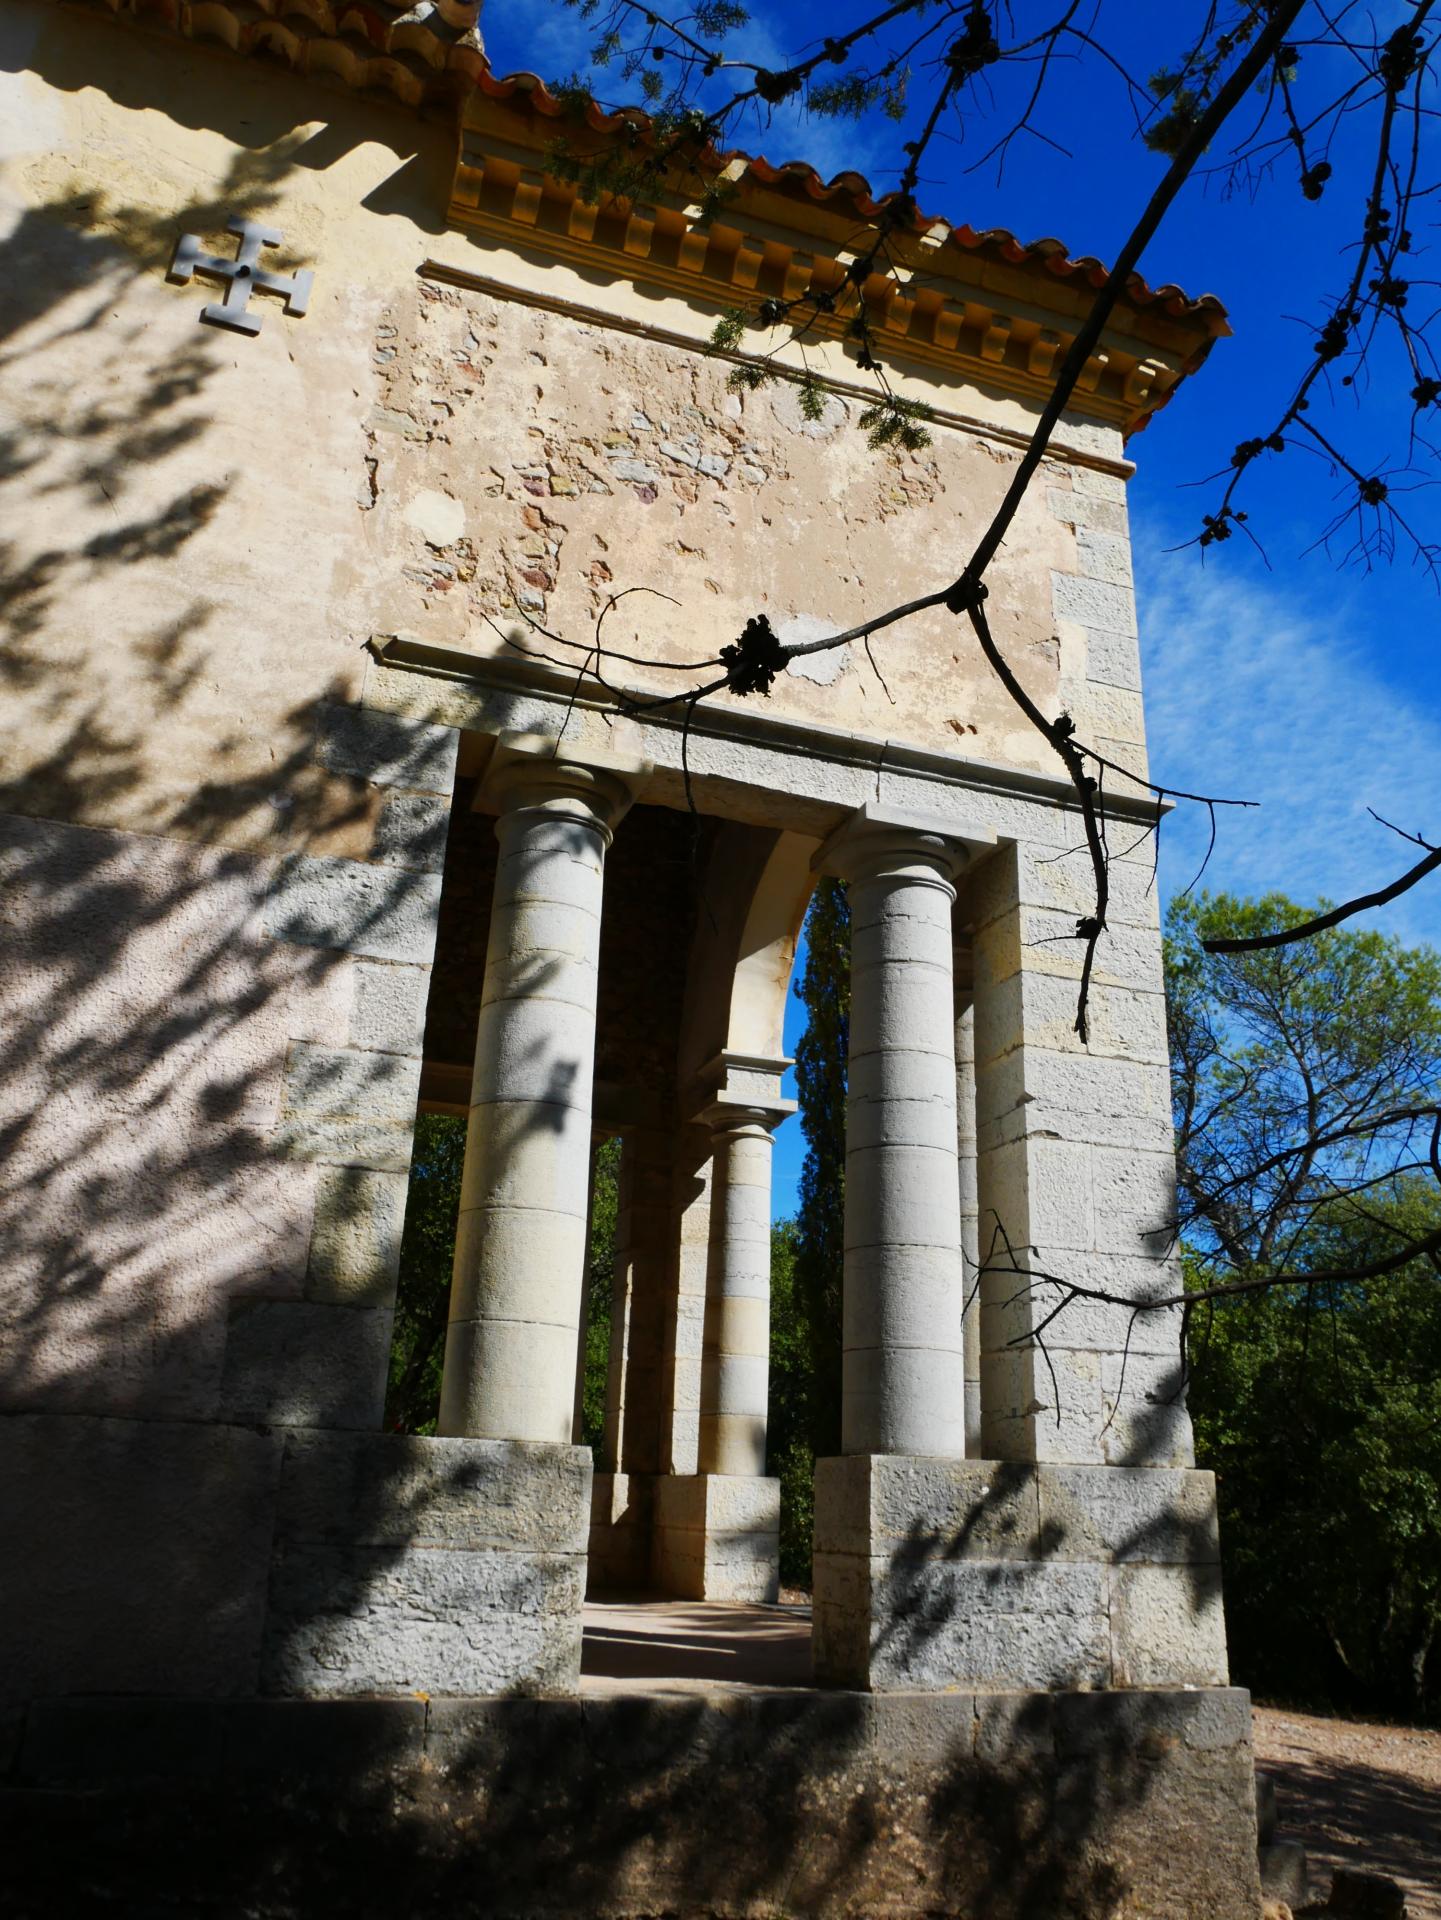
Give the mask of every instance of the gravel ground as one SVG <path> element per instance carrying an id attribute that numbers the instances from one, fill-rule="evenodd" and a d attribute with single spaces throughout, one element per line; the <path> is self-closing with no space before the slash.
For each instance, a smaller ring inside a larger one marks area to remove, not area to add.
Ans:
<path id="1" fill-rule="evenodd" d="M 1407 1888 L 1409 1920 L 1441 1920 L 1441 1732 L 1312 1716 L 1288 1710 L 1255 1708 L 1254 1736 L 1257 1765 L 1276 1777 L 1280 1834 L 1306 1842 L 1313 1881 L 1324 1891 L 1335 1868 L 1342 1864 L 1391 1876 Z"/>

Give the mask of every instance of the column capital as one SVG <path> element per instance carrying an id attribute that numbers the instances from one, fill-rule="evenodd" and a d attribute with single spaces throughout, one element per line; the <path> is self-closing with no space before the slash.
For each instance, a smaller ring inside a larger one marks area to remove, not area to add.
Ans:
<path id="1" fill-rule="evenodd" d="M 748 1126 L 770 1132 L 797 1109 L 797 1101 L 781 1098 L 782 1075 L 794 1063 L 789 1059 L 750 1055 L 724 1049 L 701 1068 L 691 1114 L 693 1121 L 710 1126 L 714 1132 L 735 1131 Z"/>
<path id="2" fill-rule="evenodd" d="M 477 802 L 501 815 L 555 801 L 578 803 L 606 833 L 611 833 L 652 776 L 653 764 L 639 755 L 601 745 L 571 746 L 553 736 L 507 731 L 499 736 L 490 762 L 477 793 Z"/>
<path id="3" fill-rule="evenodd" d="M 910 874 L 915 880 L 938 879 L 948 886 L 974 855 L 994 847 L 997 835 L 988 827 L 885 807 L 868 801 L 832 832 L 811 861 L 813 872 L 858 881 Z"/>

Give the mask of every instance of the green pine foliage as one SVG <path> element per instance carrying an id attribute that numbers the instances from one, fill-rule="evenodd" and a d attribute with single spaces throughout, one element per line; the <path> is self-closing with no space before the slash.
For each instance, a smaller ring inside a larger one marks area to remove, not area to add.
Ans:
<path id="1" fill-rule="evenodd" d="M 610 1354 L 612 1309 L 622 1141 L 617 1137 L 602 1142 L 596 1147 L 592 1187 L 587 1289 L 586 1351 L 582 1405 L 583 1426 L 582 1439 L 600 1463 L 605 1419 L 606 1391 Z"/>
<path id="2" fill-rule="evenodd" d="M 794 1219 L 773 1224 L 771 1239 L 771 1332 L 766 1471 L 781 1482 L 781 1577 L 786 1585 L 806 1585 L 810 1578 L 811 1549 L 815 1373 L 810 1322 L 796 1291 L 796 1263 L 801 1235 Z"/>
<path id="3" fill-rule="evenodd" d="M 781 1479 L 781 1574 L 787 1585 L 810 1585 L 813 1471 L 816 1458 L 837 1453 L 840 1445 L 841 1323 L 846 1077 L 849 1013 L 849 910 L 844 883 L 824 878 L 818 885 L 806 923 L 806 961 L 796 990 L 807 1010 L 807 1024 L 796 1050 L 797 1090 L 806 1145 L 797 1218 L 774 1229 L 772 1247 L 772 1360 L 768 1471 Z"/>
<path id="4" fill-rule="evenodd" d="M 866 432 L 869 446 L 874 452 L 894 447 L 909 451 L 919 451 L 933 443 L 924 423 L 935 417 L 925 404 L 887 392 L 878 402 L 864 409 L 859 417 L 858 426 Z"/>
<path id="5" fill-rule="evenodd" d="M 1271 1698 L 1423 1719 L 1441 1715 L 1441 1272 L 1424 1255 L 1382 1279 L 1280 1287 L 1197 1310 L 1190 1346 L 1198 1461 L 1218 1473 L 1231 1668 L 1238 1681 Z M 1257 901 L 1207 895 L 1174 906 L 1168 918 L 1167 981 L 1182 1210 L 1199 1212 L 1186 1230 L 1186 1279 L 1193 1289 L 1237 1279 L 1353 1272 L 1441 1226 L 1441 1187 L 1425 1168 L 1430 1127 L 1370 1126 L 1375 1117 L 1435 1101 L 1441 1093 L 1441 957 L 1375 933 L 1337 928 L 1292 946 L 1232 956 L 1205 954 L 1203 939 L 1254 934 L 1310 916 L 1280 895 Z"/>
<path id="6" fill-rule="evenodd" d="M 796 1051 L 796 1077 L 802 1129 L 807 1147 L 799 1191 L 796 1291 L 808 1321 L 816 1374 L 812 1442 L 818 1456 L 840 1452 L 841 1305 L 845 1166 L 845 1118 L 850 999 L 850 915 L 846 887 L 840 880 L 825 878 L 819 881 L 807 921 L 807 956 L 798 991 L 809 1017 Z"/>
<path id="7" fill-rule="evenodd" d="M 1441 1667 L 1436 1644 L 1441 1615 L 1441 1283 L 1430 1261 L 1421 1260 L 1359 1291 L 1342 1287 L 1266 1293 L 1235 1303 L 1199 1328 L 1192 1344 L 1191 1402 L 1199 1461 L 1218 1475 L 1228 1632 L 1234 1677 L 1265 1697 L 1433 1722 L 1441 1718 Z M 1327 1266 L 1375 1257 L 1375 1236 L 1359 1213 L 1319 1226 L 1309 1256 Z M 1441 1198 L 1433 1181 L 1416 1177 L 1384 1204 L 1383 1217 L 1419 1232 L 1441 1220 Z"/>
<path id="8" fill-rule="evenodd" d="M 417 1121 L 403 1238 L 385 1413 L 386 1428 L 401 1433 L 432 1435 L 436 1430 L 466 1128 L 464 1118 L 422 1114 Z"/>

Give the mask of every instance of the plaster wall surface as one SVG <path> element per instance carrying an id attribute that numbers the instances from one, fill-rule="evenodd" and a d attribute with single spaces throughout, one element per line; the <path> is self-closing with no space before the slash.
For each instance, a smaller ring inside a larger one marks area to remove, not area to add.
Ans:
<path id="1" fill-rule="evenodd" d="M 357 699 L 366 638 L 393 630 L 497 656 L 528 615 L 580 640 L 618 587 L 661 589 L 681 604 L 635 595 L 612 628 L 629 649 L 660 660 L 710 655 L 759 612 L 785 637 L 807 638 L 949 578 L 1008 480 L 1017 453 L 983 425 L 1025 428 L 1025 402 L 967 387 L 960 397 L 981 430 L 937 427 L 934 447 L 915 455 L 871 454 L 854 427 L 855 402 L 834 398 L 820 423 L 803 420 L 789 385 L 742 398 L 712 359 L 416 275 L 435 250 L 528 294 L 583 292 L 602 308 L 679 328 L 703 347 L 713 317 L 682 300 L 589 283 L 573 269 L 480 237 L 438 236 L 452 141 L 443 128 L 94 16 L 17 0 L 6 10 L 0 210 L 13 263 L 4 294 L 10 375 L 4 424 L 12 454 L 4 501 L 17 731 L 6 787 L 19 810 L 254 848 L 369 855 L 383 831 L 379 802 L 313 749 L 317 701 Z M 997 633 L 1036 696 L 1104 707 L 1106 735 L 1140 746 L 1140 705 L 1124 643 L 1133 632 L 1115 431 L 1077 421 L 1063 432 L 1103 466 L 1049 462 L 991 581 Z M 1046 749 L 1019 723 L 958 622 L 944 615 L 902 627 L 877 653 L 894 705 L 861 655 L 796 662 L 766 710 L 1022 765 L 1046 766 Z M 198 324 L 207 289 L 167 285 L 164 272 L 182 230 L 225 253 L 232 214 L 282 229 L 276 267 L 313 266 L 315 295 L 303 321 L 260 299 L 262 333 L 248 340 Z"/>

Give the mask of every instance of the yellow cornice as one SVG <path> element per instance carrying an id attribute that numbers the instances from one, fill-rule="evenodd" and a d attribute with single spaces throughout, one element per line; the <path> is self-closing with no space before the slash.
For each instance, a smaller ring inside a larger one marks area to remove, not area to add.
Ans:
<path id="1" fill-rule="evenodd" d="M 708 315 L 809 292 L 853 298 L 844 274 L 886 208 L 857 174 L 825 183 L 807 166 L 774 167 L 746 155 L 703 155 L 700 172 L 726 180 L 724 211 L 708 215 L 679 184 L 643 205 L 624 200 L 593 207 L 548 169 L 559 142 L 581 153 L 654 145 L 654 131 L 643 112 L 606 113 L 591 100 L 574 113 L 530 73 L 498 79 L 486 61 L 476 26 L 478 0 L 81 0 L 127 22 L 224 47 L 329 84 L 377 94 L 460 120 L 459 150 L 448 210 L 450 222 L 595 273 L 681 296 Z M 1070 260 L 1058 241 L 1022 245 L 1002 230 L 982 233 L 909 216 L 887 233 L 892 274 L 872 276 L 863 289 L 879 345 L 891 361 L 939 387 L 937 376 L 1041 401 L 1106 271 L 1093 259 Z M 1150 286 L 1133 274 L 1069 409 L 1132 433 L 1147 422 L 1228 329 L 1220 303 Z M 836 341 L 845 335 L 845 313 L 806 313 L 811 337 Z"/>
<path id="2" fill-rule="evenodd" d="M 805 310 L 808 340 L 846 339 L 849 263 L 865 245 L 866 229 L 840 187 L 805 195 L 789 190 L 792 175 L 743 158 L 732 161 L 722 210 L 706 212 L 687 179 L 642 201 L 616 197 L 594 206 L 551 169 L 556 145 L 596 148 L 595 122 L 575 130 L 541 88 L 490 80 L 466 100 L 448 223 L 594 274 L 679 296 L 714 314 L 808 294 L 834 297 L 836 312 Z M 1093 263 L 1064 262 L 1065 278 L 1051 270 L 1052 253 L 1010 245 L 1023 259 L 998 258 L 994 244 L 967 250 L 941 222 L 926 229 L 892 232 L 886 246 L 894 271 L 870 276 L 863 288 L 876 341 L 889 363 L 1042 402 L 1094 295 Z M 1145 424 L 1227 328 L 1218 303 L 1188 302 L 1172 288 L 1152 295 L 1148 304 L 1122 302 L 1082 377 L 1070 411 L 1133 432 Z M 627 122 L 604 122 L 599 144 L 623 137 Z"/>

